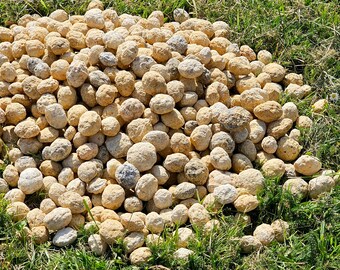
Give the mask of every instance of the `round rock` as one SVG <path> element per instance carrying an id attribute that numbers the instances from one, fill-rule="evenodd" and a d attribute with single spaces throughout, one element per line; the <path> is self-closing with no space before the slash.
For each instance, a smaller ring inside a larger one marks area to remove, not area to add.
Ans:
<path id="1" fill-rule="evenodd" d="M 94 135 L 99 132 L 99 131 L 101 128 L 101 119 L 97 112 L 92 111 L 88 111 L 86 112 L 80 116 L 78 127 L 78 131 L 79 131 L 81 135 L 86 136 L 90 136 Z"/>
<path id="2" fill-rule="evenodd" d="M 183 182 L 176 186 L 175 190 L 174 190 L 173 194 L 177 199 L 182 200 L 188 199 L 193 197 L 195 195 L 196 189 L 196 185 L 192 183 L 187 182 Z"/>
<path id="3" fill-rule="evenodd" d="M 176 251 L 174 253 L 174 257 L 177 259 L 182 260 L 180 259 L 184 260 L 186 260 L 190 257 L 189 256 L 193 254 L 193 251 L 186 248 L 181 248 L 183 247 L 180 248 Z"/>
<path id="4" fill-rule="evenodd" d="M 245 127 L 252 119 L 252 114 L 243 108 L 238 106 L 236 106 L 230 109 L 224 110 L 220 113 L 220 114 L 218 119 L 220 123 L 225 129 L 229 130 L 233 130 Z"/>
<path id="5" fill-rule="evenodd" d="M 275 238 L 275 233 L 272 227 L 268 224 L 262 224 L 258 226 L 257 226 L 253 234 L 264 246 L 268 246 Z"/>
<path id="6" fill-rule="evenodd" d="M 259 202 L 255 196 L 249 194 L 245 194 L 240 196 L 234 201 L 234 205 L 238 212 L 246 213 L 256 209 L 259 204 Z"/>
<path id="7" fill-rule="evenodd" d="M 45 115 L 46 119 L 50 126 L 51 126 L 57 129 L 61 129 L 65 127 L 67 124 L 67 117 L 65 111 L 61 105 L 56 103 L 54 104 L 53 104 L 46 106 L 45 111 Z"/>
<path id="8" fill-rule="evenodd" d="M 159 189 L 155 194 L 153 198 L 153 200 L 155 204 L 156 207 L 160 209 L 164 209 L 169 208 L 172 204 L 172 196 L 171 192 L 166 189 Z"/>
<path id="9" fill-rule="evenodd" d="M 70 245 L 77 239 L 77 231 L 71 228 L 72 227 L 66 227 L 68 228 L 61 229 L 61 230 L 57 232 L 52 241 L 54 245 L 58 247 L 62 247 Z"/>
<path id="10" fill-rule="evenodd" d="M 331 189 L 335 186 L 335 182 L 333 178 L 329 176 L 322 175 L 322 176 L 317 177 L 309 181 L 308 185 L 309 197 L 313 199 L 315 199 L 320 195 L 323 193 L 331 191 Z"/>
<path id="11" fill-rule="evenodd" d="M 284 191 L 287 191 L 291 193 L 295 198 L 302 199 L 306 197 L 308 193 L 308 183 L 301 178 L 292 178 L 290 179 L 289 179 L 284 183 L 282 187 Z"/>
<path id="12" fill-rule="evenodd" d="M 198 203 L 194 203 L 189 209 L 188 214 L 190 221 L 190 223 L 194 226 L 203 226 L 210 220 L 210 216 L 208 211 L 202 205 Z"/>
<path id="13" fill-rule="evenodd" d="M 98 234 L 94 234 L 90 236 L 89 235 L 88 242 L 89 246 L 92 252 L 98 256 L 103 255 L 105 252 L 107 248 L 107 245 L 102 237 Z"/>
<path id="14" fill-rule="evenodd" d="M 14 202 L 8 205 L 8 207 L 6 211 L 8 215 L 10 215 L 13 221 L 19 221 L 24 219 L 29 212 L 30 210 L 28 206 L 25 203 L 16 201 L 18 202 Z"/>
<path id="15" fill-rule="evenodd" d="M 127 189 L 131 189 L 135 187 L 140 177 L 140 174 L 138 170 L 133 164 L 127 162 L 117 167 L 115 174 L 115 177 L 118 183 L 123 187 Z"/>
<path id="16" fill-rule="evenodd" d="M 143 201 L 150 201 L 153 197 L 156 192 L 157 192 L 158 186 L 158 181 L 156 177 L 155 177 L 151 174 L 146 174 L 142 176 L 137 183 L 136 188 L 135 186 L 135 191 L 138 198 Z"/>
<path id="17" fill-rule="evenodd" d="M 21 172 L 18 182 L 18 186 L 20 190 L 26 194 L 32 194 L 42 188 L 43 184 L 43 176 L 41 172 L 36 168 L 28 168 Z"/>
<path id="18" fill-rule="evenodd" d="M 217 202 L 224 205 L 225 204 L 233 203 L 236 199 L 238 195 L 237 189 L 233 186 L 229 184 L 224 184 L 226 185 L 221 185 L 215 188 L 213 193 Z"/>
<path id="19" fill-rule="evenodd" d="M 85 207 L 82 196 L 81 196 L 77 193 L 72 191 L 68 191 L 64 193 L 57 199 L 60 205 L 60 206 L 70 209 L 73 214 L 81 213 L 85 211 Z"/>
<path id="20" fill-rule="evenodd" d="M 152 255 L 152 254 L 151 250 L 147 247 L 142 247 L 138 248 L 131 253 L 129 257 L 131 262 L 131 264 L 136 265 L 140 265 L 146 263 L 148 260 Z"/>
<path id="21" fill-rule="evenodd" d="M 44 223 L 48 230 L 51 231 L 56 231 L 61 229 L 65 227 L 70 223 L 72 218 L 72 214 L 70 209 L 60 207 L 53 210 L 46 215 L 44 219 Z"/>
<path id="22" fill-rule="evenodd" d="M 245 236 L 243 236 L 240 240 L 240 244 L 242 252 L 245 253 L 251 253 L 258 250 L 262 247 L 262 242 L 261 244 L 260 240 L 253 236 L 249 235 Z"/>
<path id="23" fill-rule="evenodd" d="M 115 158 L 121 158 L 126 156 L 129 149 L 132 145 L 132 143 L 130 139 L 125 133 L 119 132 L 116 136 L 112 137 L 110 137 L 106 140 L 105 144 L 110 154 Z"/>
<path id="24" fill-rule="evenodd" d="M 109 184 L 104 190 L 102 194 L 102 197 L 101 202 L 104 207 L 110 209 L 115 210 L 119 208 L 123 203 L 125 199 L 125 192 L 123 188 L 119 185 L 115 184 Z"/>
<path id="25" fill-rule="evenodd" d="M 198 77 L 202 74 L 204 70 L 204 66 L 198 61 L 194 59 L 189 59 L 185 60 L 178 65 L 178 70 L 181 76 L 185 77 L 186 78 L 193 79 Z"/>
<path id="26" fill-rule="evenodd" d="M 151 169 L 156 162 L 157 160 L 157 156 L 156 149 L 151 143 L 147 142 L 142 142 L 134 144 L 128 151 L 127 154 L 127 161 L 133 165 L 141 172 L 146 171 Z"/>
<path id="27" fill-rule="evenodd" d="M 184 170 L 185 175 L 189 181 L 196 185 L 204 185 L 208 179 L 209 173 L 209 171 L 205 163 L 203 163 L 200 159 L 196 159 L 196 158 L 191 160 L 185 165 Z"/>
<path id="28" fill-rule="evenodd" d="M 151 99 L 149 104 L 151 111 L 157 114 L 164 114 L 169 113 L 173 110 L 175 106 L 175 102 L 173 98 L 169 95 L 163 94 L 158 94 L 151 98 Z"/>
<path id="29" fill-rule="evenodd" d="M 116 243 L 117 240 L 123 238 L 124 234 L 124 228 L 122 224 L 118 221 L 116 220 L 108 219 L 103 222 L 100 225 L 99 233 L 106 243 L 110 245 Z"/>
<path id="30" fill-rule="evenodd" d="M 306 176 L 312 175 L 318 172 L 321 168 L 321 162 L 315 157 L 306 155 L 302 155 L 296 160 L 294 164 L 295 170 L 299 173 L 303 175 L 308 175 Z"/>
<path id="31" fill-rule="evenodd" d="M 42 152 L 42 155 L 44 159 L 49 159 L 57 162 L 63 160 L 69 156 L 72 151 L 72 145 L 70 141 L 66 139 L 62 138 L 59 138 L 54 141 L 53 141 L 51 145 L 44 148 Z"/>
<path id="32" fill-rule="evenodd" d="M 284 175 L 285 171 L 285 165 L 283 161 L 280 159 L 274 158 L 267 161 L 263 164 L 262 169 L 263 173 L 266 177 L 273 178 L 277 177 L 280 178 Z"/>
<path id="33" fill-rule="evenodd" d="M 251 168 L 243 171 L 239 173 L 239 177 L 237 177 L 236 183 L 237 187 L 246 189 L 250 194 L 255 195 L 264 188 L 264 178 L 261 172 L 258 170 Z"/>

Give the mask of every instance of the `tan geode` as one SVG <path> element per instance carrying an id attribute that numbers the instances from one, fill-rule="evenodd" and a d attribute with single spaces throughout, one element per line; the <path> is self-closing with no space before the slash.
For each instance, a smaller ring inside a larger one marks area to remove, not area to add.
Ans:
<path id="1" fill-rule="evenodd" d="M 336 185 L 337 179 L 335 172 L 324 169 L 319 159 L 305 153 L 299 142 L 304 131 L 313 128 L 313 118 L 299 114 L 298 107 L 292 102 L 283 103 L 285 95 L 301 100 L 313 90 L 310 85 L 304 85 L 302 75 L 286 71 L 282 65 L 273 62 L 272 54 L 267 50 L 255 51 L 247 45 L 240 46 L 230 39 L 231 28 L 223 21 L 210 22 L 203 19 L 193 18 L 183 9 L 175 8 L 172 21 L 165 20 L 165 15 L 160 11 L 154 11 L 143 19 L 140 15 L 119 14 L 112 8 L 105 9 L 101 0 L 92 0 L 83 15 L 70 15 L 61 9 L 53 11 L 49 16 L 25 15 L 9 27 L 0 27 L 0 143 L 4 156 L 0 163 L 4 167 L 0 185 L 0 196 L 9 202 L 6 211 L 13 220 L 28 225 L 22 230 L 38 245 L 50 240 L 53 245 L 62 247 L 74 244 L 81 228 L 88 237 L 89 250 L 98 256 L 104 255 L 109 246 L 125 244 L 119 258 L 129 258 L 131 264 L 146 268 L 156 246 L 169 241 L 164 236 L 174 234 L 176 247 L 173 257 L 185 261 L 197 255 L 190 248 L 197 240 L 197 228 L 207 235 L 223 230 L 224 222 L 213 217 L 231 207 L 237 212 L 234 220 L 253 228 L 253 235 L 247 235 L 239 239 L 242 253 L 257 252 L 275 240 L 283 242 L 288 234 L 289 224 L 282 220 L 268 220 L 268 224 L 254 224 L 263 193 L 268 183 L 300 200 L 309 198 L 317 200 Z M 326 113 L 327 99 L 316 101 L 311 107 L 312 115 Z M 40 204 L 35 201 L 42 193 L 46 196 Z"/>

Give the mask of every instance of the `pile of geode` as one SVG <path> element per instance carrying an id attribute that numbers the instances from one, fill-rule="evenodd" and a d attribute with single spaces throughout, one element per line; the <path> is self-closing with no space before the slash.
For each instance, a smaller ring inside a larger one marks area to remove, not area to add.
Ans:
<path id="1" fill-rule="evenodd" d="M 0 190 L 10 202 L 8 209 L 14 220 L 28 219 L 28 233 L 37 244 L 51 240 L 55 246 L 66 246 L 76 241 L 78 228 L 99 226 L 98 233 L 89 236 L 89 247 L 98 255 L 104 253 L 107 246 L 123 238 L 132 264 L 145 262 L 152 255 L 148 244 L 163 240 L 160 235 L 165 227 L 179 225 L 177 257 L 184 258 L 192 252 L 186 248 L 194 233 L 190 227 L 203 227 L 207 232 L 220 223 L 210 215 L 230 203 L 238 212 L 243 214 L 255 209 L 259 203 L 256 195 L 264 186 L 264 177 L 277 177 L 287 179 L 282 188 L 291 191 L 295 196 L 315 198 L 335 185 L 334 179 L 323 174 L 307 182 L 300 176 L 311 176 L 320 172 L 321 164 L 317 158 L 305 155 L 300 156 L 299 128 L 311 128 L 312 119 L 299 115 L 297 107 L 291 102 L 281 105 L 277 102 L 282 92 L 303 99 L 311 90 L 310 86 L 304 85 L 302 76 L 294 73 L 287 74 L 283 66 L 272 62 L 272 55 L 264 49 L 257 54 L 247 45 L 239 46 L 229 41 L 229 26 L 220 20 L 214 23 L 200 19 L 190 18 L 184 10 L 174 10 L 175 22 L 164 23 L 163 12 L 155 11 L 147 19 L 126 14 L 119 15 L 112 9 L 103 10 L 101 2 L 93 1 L 84 16 L 69 16 L 64 10 L 57 10 L 48 17 L 26 15 L 9 28 L 0 27 L 0 105 L 1 139 L 9 148 L 7 157 L 10 163 L 5 169 L 0 184 Z M 246 236 L 240 241 L 243 251 L 248 252 L 276 240 L 282 241 L 289 225 L 284 221 L 278 220 L 271 225 L 263 224 L 257 227 L 253 236 Z M 26 196 L 42 191 L 47 194 L 38 208 L 30 209 L 25 203 Z M 255 162 L 262 164 L 262 170 L 252 169 Z"/>

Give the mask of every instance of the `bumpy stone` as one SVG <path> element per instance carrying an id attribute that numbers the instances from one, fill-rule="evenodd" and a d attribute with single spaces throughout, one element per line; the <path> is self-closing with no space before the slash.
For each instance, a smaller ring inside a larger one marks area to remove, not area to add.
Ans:
<path id="1" fill-rule="evenodd" d="M 197 203 L 194 203 L 189 209 L 188 214 L 191 224 L 195 226 L 203 226 L 210 220 L 210 216 L 208 212 L 201 204 Z"/>
<path id="2" fill-rule="evenodd" d="M 88 239 L 88 243 L 90 248 L 93 253 L 99 256 L 104 254 L 107 248 L 107 245 L 103 238 L 98 234 L 92 234 L 94 235 L 90 235 Z"/>
<path id="3" fill-rule="evenodd" d="M 213 193 L 215 198 L 217 201 L 219 203 L 224 205 L 225 204 L 233 203 L 236 199 L 238 195 L 237 189 L 233 186 L 229 184 L 224 184 L 226 185 L 221 185 L 215 188 Z"/>
<path id="4" fill-rule="evenodd" d="M 129 257 L 132 264 L 135 265 L 140 265 L 146 263 L 148 260 L 152 255 L 152 254 L 151 250 L 147 247 L 141 247 L 139 248 L 138 248 L 131 253 Z"/>
<path id="5" fill-rule="evenodd" d="M 76 240 L 77 236 L 77 231 L 69 227 L 62 229 L 56 233 L 56 234 L 53 238 L 52 242 L 55 246 L 62 247 L 70 245 Z"/>
<path id="6" fill-rule="evenodd" d="M 259 202 L 256 197 L 256 196 L 246 194 L 240 196 L 234 201 L 234 205 L 238 212 L 246 213 L 256 209 L 259 204 Z"/>
<path id="7" fill-rule="evenodd" d="M 335 186 L 335 182 L 333 178 L 329 176 L 319 176 L 309 181 L 308 185 L 309 197 L 312 197 L 310 198 L 315 199 L 321 195 L 322 193 L 331 191 L 331 189 Z"/>
<path id="8" fill-rule="evenodd" d="M 43 176 L 41 172 L 38 169 L 34 168 L 28 168 L 21 172 L 18 182 L 18 185 L 19 189 L 23 191 L 26 194 L 32 194 L 42 188 L 43 184 Z"/>
<path id="9" fill-rule="evenodd" d="M 60 207 L 53 210 L 46 215 L 44 219 L 44 223 L 48 230 L 55 231 L 59 230 L 67 226 L 70 222 L 72 218 L 72 214 L 70 209 Z"/>
<path id="10" fill-rule="evenodd" d="M 106 243 L 110 245 L 116 243 L 116 241 L 124 237 L 124 228 L 122 224 L 118 221 L 116 220 L 108 219 L 101 223 L 100 226 L 99 233 Z"/>
<path id="11" fill-rule="evenodd" d="M 262 224 L 258 226 L 257 226 L 253 234 L 264 246 L 268 246 L 275 238 L 275 233 L 273 228 L 268 224 Z"/>
<path id="12" fill-rule="evenodd" d="M 240 239 L 240 243 L 241 249 L 243 253 L 251 253 L 251 252 L 259 250 L 262 246 L 262 242 L 261 244 L 260 240 L 253 236 L 249 235 L 250 236 L 244 236 Z"/>
<path id="13" fill-rule="evenodd" d="M 199 61 L 192 59 L 187 59 L 189 60 L 185 60 L 179 64 L 178 69 L 179 72 L 183 77 L 188 78 L 196 78 L 200 76 L 203 72 L 203 66 Z"/>
<path id="14" fill-rule="evenodd" d="M 219 117 L 219 121 L 224 128 L 228 130 L 232 130 L 241 128 L 245 126 L 252 120 L 252 116 L 251 115 L 248 111 L 241 107 L 237 106 L 233 107 L 233 108 L 222 111 Z"/>
<path id="15" fill-rule="evenodd" d="M 135 187 L 140 177 L 140 174 L 136 167 L 132 164 L 128 163 L 124 163 L 117 168 L 115 173 L 115 177 L 118 183 L 125 188 L 130 189 Z"/>
<path id="16" fill-rule="evenodd" d="M 146 171 L 152 168 L 155 163 L 156 163 L 157 159 L 156 149 L 151 143 L 147 142 L 141 142 L 135 144 L 130 148 L 129 149 L 127 153 L 127 161 L 133 165 L 141 172 Z"/>
<path id="17" fill-rule="evenodd" d="M 321 162 L 315 157 L 306 155 L 302 155 L 295 161 L 294 166 L 296 171 L 304 175 L 312 175 L 318 172 L 321 168 Z"/>

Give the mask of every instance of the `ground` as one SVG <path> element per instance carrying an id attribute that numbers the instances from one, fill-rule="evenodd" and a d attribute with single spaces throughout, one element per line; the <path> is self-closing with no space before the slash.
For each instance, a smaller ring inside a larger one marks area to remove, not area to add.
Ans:
<path id="1" fill-rule="evenodd" d="M 154 10 L 162 10 L 168 20 L 172 20 L 172 11 L 178 7 L 185 8 L 191 15 L 213 21 L 220 20 L 226 21 L 232 29 L 231 41 L 251 46 L 256 52 L 262 49 L 272 51 L 275 60 L 285 66 L 289 71 L 304 74 L 305 83 L 312 85 L 313 93 L 302 101 L 296 101 L 301 114 L 309 115 L 314 121 L 314 127 L 309 131 L 305 131 L 301 142 L 304 147 L 303 153 L 315 155 L 321 159 L 324 168 L 332 169 L 336 171 L 340 170 L 340 99 L 333 98 L 340 94 L 340 66 L 339 55 L 340 43 L 339 32 L 340 18 L 338 1 L 284 0 L 270 1 L 252 0 L 227 1 L 219 0 L 165 0 L 136 1 L 132 0 L 104 0 L 105 7 L 114 7 L 119 14 L 123 13 L 138 14 L 146 17 Z M 339 185 L 329 194 L 316 201 L 308 201 L 298 202 L 276 187 L 280 182 L 268 178 L 265 191 L 260 194 L 261 205 L 252 215 L 255 226 L 264 222 L 269 223 L 275 219 L 282 218 L 290 223 L 292 234 L 283 244 L 275 243 L 260 253 L 255 253 L 249 256 L 240 255 L 237 238 L 254 229 L 234 220 L 229 216 L 234 210 L 228 208 L 217 214 L 221 221 L 221 229 L 208 235 L 203 235 L 201 231 L 197 231 L 197 239 L 188 246 L 195 252 L 188 262 L 178 262 L 171 257 L 175 248 L 174 239 L 169 237 L 164 244 L 153 248 L 154 253 L 146 269 L 153 265 L 163 265 L 173 269 L 338 269 L 340 264 L 340 190 Z M 122 245 L 115 245 L 105 257 L 97 257 L 90 253 L 85 245 L 88 234 L 81 232 L 81 236 L 73 247 L 66 249 L 58 249 L 47 244 L 39 246 L 34 245 L 25 239 L 23 230 L 24 222 L 13 223 L 5 213 L 5 202 L 1 200 L 0 211 L 0 269 L 55 269 L 56 265 L 60 269 L 129 269 L 127 259 L 122 252 Z M 71 14 L 83 14 L 89 1 L 63 0 L 0 0 L 0 25 L 9 25 L 26 13 L 36 13 L 47 15 L 57 8 L 63 8 Z M 321 114 L 312 113 L 311 105 L 320 98 L 326 98 L 330 101 L 327 110 Z M 282 102 L 288 100 L 283 97 Z M 32 202 L 38 198 L 31 198 Z"/>

